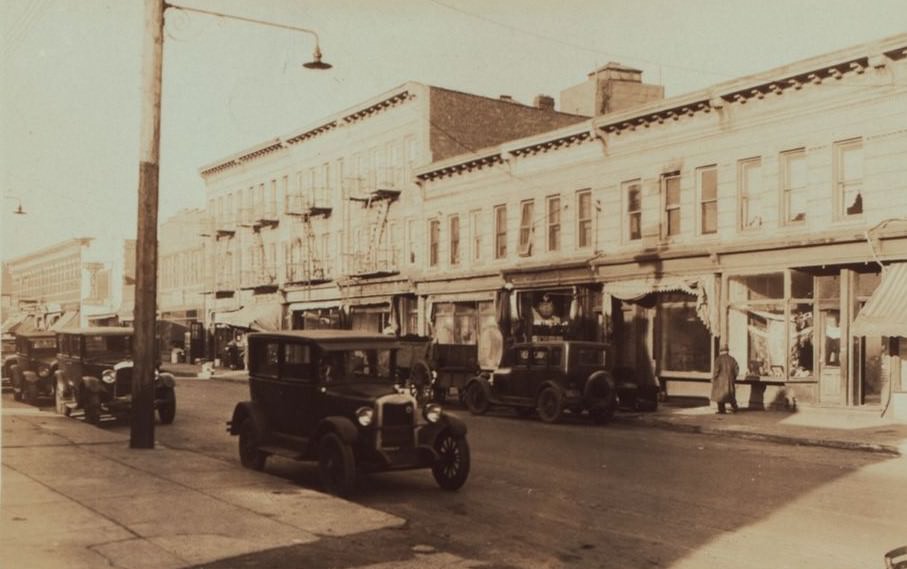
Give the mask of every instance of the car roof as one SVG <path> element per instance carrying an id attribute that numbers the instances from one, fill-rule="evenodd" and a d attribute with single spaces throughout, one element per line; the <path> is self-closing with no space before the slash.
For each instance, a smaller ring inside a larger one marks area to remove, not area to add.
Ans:
<path id="1" fill-rule="evenodd" d="M 108 326 L 106 327 L 91 327 L 72 329 L 62 330 L 58 332 L 59 334 L 82 335 L 98 335 L 107 336 L 130 335 L 134 334 L 133 329 L 131 328 Z"/>
<path id="2" fill-rule="evenodd" d="M 311 341 L 325 348 L 332 348 L 336 349 L 350 347 L 356 343 L 363 343 L 395 345 L 398 343 L 397 338 L 393 336 L 354 330 L 335 330 L 291 330 L 249 333 L 249 341 L 258 338 L 291 338 Z"/>
<path id="3" fill-rule="evenodd" d="M 41 330 L 32 330 L 34 331 L 25 332 L 19 335 L 22 337 L 27 338 L 53 337 L 57 334 L 53 331 Z"/>

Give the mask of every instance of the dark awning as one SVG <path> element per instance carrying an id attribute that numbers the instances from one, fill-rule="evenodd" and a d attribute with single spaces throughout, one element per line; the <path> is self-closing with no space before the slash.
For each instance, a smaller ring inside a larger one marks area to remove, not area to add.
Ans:
<path id="1" fill-rule="evenodd" d="M 887 266 L 882 275 L 881 283 L 860 311 L 855 320 L 852 327 L 852 335 L 857 336 L 872 336 L 907 337 L 907 263 L 898 263 Z"/>

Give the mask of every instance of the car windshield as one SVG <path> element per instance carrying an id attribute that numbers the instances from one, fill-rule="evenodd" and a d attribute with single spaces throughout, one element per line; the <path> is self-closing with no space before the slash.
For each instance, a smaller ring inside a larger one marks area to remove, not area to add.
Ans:
<path id="1" fill-rule="evenodd" d="M 103 335 L 85 335 L 85 353 L 89 356 L 120 355 L 129 355 L 131 351 L 131 336 L 123 336 L 117 335 L 113 336 Z"/>
<path id="2" fill-rule="evenodd" d="M 43 338 L 31 341 L 31 349 L 34 351 L 56 351 L 57 346 L 55 338 Z"/>
<path id="3" fill-rule="evenodd" d="M 321 359 L 320 376 L 324 382 L 348 382 L 371 381 L 385 382 L 393 381 L 392 364 L 392 350 L 386 349 L 356 349 L 358 350 L 328 351 L 324 352 Z"/>

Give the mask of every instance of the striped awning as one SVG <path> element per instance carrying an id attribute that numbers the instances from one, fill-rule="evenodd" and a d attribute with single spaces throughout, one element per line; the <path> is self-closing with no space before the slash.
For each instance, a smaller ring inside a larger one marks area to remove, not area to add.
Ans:
<path id="1" fill-rule="evenodd" d="M 872 336 L 907 337 L 907 263 L 898 263 L 887 266 L 882 275 L 881 283 L 857 315 L 852 327 L 852 335 L 857 336 Z"/>

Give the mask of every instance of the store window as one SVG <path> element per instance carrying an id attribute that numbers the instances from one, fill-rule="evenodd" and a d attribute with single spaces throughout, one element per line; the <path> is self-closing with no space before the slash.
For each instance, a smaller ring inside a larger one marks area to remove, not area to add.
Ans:
<path id="1" fill-rule="evenodd" d="M 697 315 L 696 308 L 697 299 L 694 295 L 683 293 L 664 293 L 659 300 L 658 309 L 658 320 L 660 324 L 659 351 L 659 364 L 662 373 L 669 372 L 696 372 L 707 373 L 711 370 L 712 354 L 712 338 L 710 332 Z"/>
<path id="2" fill-rule="evenodd" d="M 728 318 L 728 335 L 730 352 L 737 360 L 748 377 L 761 377 L 781 380 L 809 378 L 813 376 L 814 364 L 814 328 L 813 324 L 814 304 L 812 300 L 814 295 L 813 276 L 800 271 L 791 270 L 783 272 L 755 275 L 729 277 L 728 282 L 729 299 Z"/>

